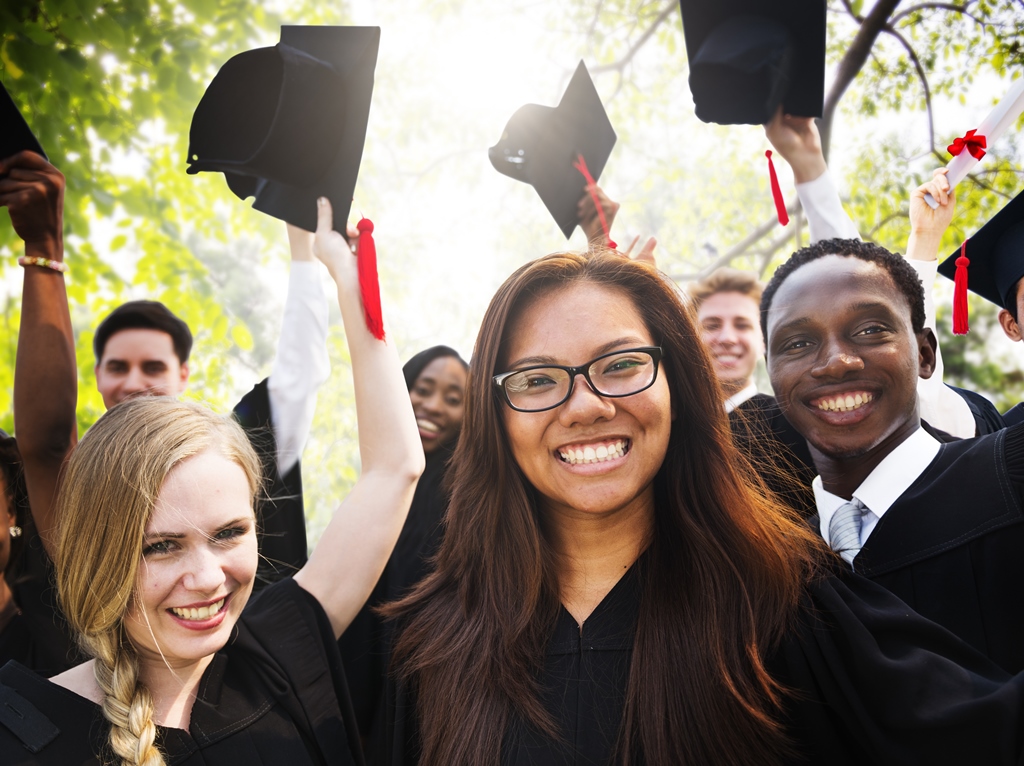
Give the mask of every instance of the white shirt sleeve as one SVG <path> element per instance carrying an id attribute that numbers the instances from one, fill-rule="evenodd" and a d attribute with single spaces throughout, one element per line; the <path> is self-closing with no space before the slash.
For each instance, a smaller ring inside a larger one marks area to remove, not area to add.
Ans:
<path id="1" fill-rule="evenodd" d="M 827 169 L 822 175 L 812 181 L 796 185 L 797 194 L 807 218 L 811 243 L 833 238 L 860 239 L 859 232 L 843 206 L 836 187 Z"/>
<path id="2" fill-rule="evenodd" d="M 319 262 L 292 261 L 290 269 L 289 285 L 275 360 L 268 382 L 268 393 L 277 451 L 277 465 L 280 476 L 284 476 L 298 461 L 310 431 L 316 405 L 317 391 L 330 375 L 330 363 L 326 345 L 329 313 L 328 302 L 321 283 Z"/>
<path id="3" fill-rule="evenodd" d="M 931 425 L 959 438 L 973 438 L 976 433 L 976 423 L 969 407 L 961 396 L 944 384 L 944 367 L 940 348 L 937 347 L 935 369 L 930 379 L 918 379 L 918 394 L 921 418 Z M 925 298 L 925 326 L 936 331 L 936 318 L 933 292 L 939 261 L 906 260 L 917 272 L 923 285 Z"/>

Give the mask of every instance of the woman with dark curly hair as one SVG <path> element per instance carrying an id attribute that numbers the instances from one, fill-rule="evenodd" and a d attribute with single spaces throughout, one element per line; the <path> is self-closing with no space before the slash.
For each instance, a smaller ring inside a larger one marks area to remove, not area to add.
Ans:
<path id="1" fill-rule="evenodd" d="M 388 611 L 398 619 L 390 734 L 382 762 L 397 765 L 561 764 L 1016 763 L 1022 746 L 1021 686 L 950 634 L 917 616 L 883 590 L 842 570 L 817 536 L 760 484 L 733 445 L 713 370 L 690 314 L 673 284 L 652 268 L 606 252 L 586 255 L 555 254 L 520 267 L 498 291 L 485 315 L 474 352 L 463 429 L 453 460 L 452 497 L 436 569 Z"/>

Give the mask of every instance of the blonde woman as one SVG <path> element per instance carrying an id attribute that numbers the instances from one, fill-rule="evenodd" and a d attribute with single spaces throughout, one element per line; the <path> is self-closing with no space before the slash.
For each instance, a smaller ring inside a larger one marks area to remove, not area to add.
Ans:
<path id="1" fill-rule="evenodd" d="M 424 458 L 397 355 L 392 345 L 374 339 L 364 326 L 355 262 L 343 237 L 333 231 L 330 204 L 322 200 L 314 249 L 334 277 L 352 358 L 363 473 L 325 531 L 309 561 L 292 579 L 273 585 L 249 601 L 258 560 L 253 500 L 259 489 L 259 464 L 239 426 L 200 407 L 160 396 L 129 400 L 112 409 L 92 428 L 73 453 L 59 498 L 58 591 L 67 616 L 91 660 L 47 681 L 13 662 L 0 671 L 0 764 L 105 764 L 151 766 L 162 764 L 341 764 L 361 762 L 335 642 L 365 601 L 382 570 L 402 526 Z"/>

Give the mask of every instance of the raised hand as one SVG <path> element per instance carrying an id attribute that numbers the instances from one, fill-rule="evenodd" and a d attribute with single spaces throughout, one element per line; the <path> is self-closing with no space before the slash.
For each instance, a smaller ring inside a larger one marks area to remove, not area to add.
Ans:
<path id="1" fill-rule="evenodd" d="M 909 214 L 911 226 L 911 234 L 908 241 L 906 257 L 911 260 L 932 261 L 936 260 L 943 235 L 951 222 L 955 209 L 955 195 L 946 176 L 948 169 L 944 167 L 935 170 L 931 179 L 918 187 L 911 193 L 909 203 Z M 925 200 L 925 194 L 929 194 L 938 204 L 934 210 Z"/>
<path id="2" fill-rule="evenodd" d="M 578 214 L 580 225 L 586 235 L 588 243 L 597 240 L 602 243 L 606 240 L 597 206 L 595 205 L 592 193 L 596 193 L 605 217 L 609 232 L 621 204 L 610 199 L 597 184 L 584 186 L 584 193 L 578 204 Z"/>
<path id="3" fill-rule="evenodd" d="M 823 155 L 820 137 L 814 118 L 793 116 L 784 113 L 781 104 L 771 120 L 764 127 L 766 135 L 773 147 L 791 166 L 797 184 L 815 180 L 828 169 Z"/>
<path id="4" fill-rule="evenodd" d="M 46 257 L 58 260 L 62 259 L 62 221 L 65 180 L 61 172 L 39 155 L 30 151 L 23 151 L 0 161 L 0 206 L 7 207 L 16 233 L 26 244 L 27 249 L 41 248 L 47 251 Z"/>

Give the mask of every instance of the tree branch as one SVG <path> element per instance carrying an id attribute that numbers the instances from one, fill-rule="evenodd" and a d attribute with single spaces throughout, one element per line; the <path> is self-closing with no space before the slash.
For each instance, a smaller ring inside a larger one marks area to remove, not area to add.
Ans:
<path id="1" fill-rule="evenodd" d="M 925 97 L 929 139 L 928 144 L 930 151 L 935 152 L 935 137 L 931 96 L 930 89 L 926 74 L 915 51 L 904 37 L 889 24 L 882 30 L 897 39 L 904 47 L 914 66 L 921 81 Z"/>
<path id="2" fill-rule="evenodd" d="M 853 9 L 852 4 L 849 0 L 842 0 L 842 3 L 846 10 L 849 15 L 855 20 L 860 23 L 862 23 L 864 19 L 862 15 L 855 13 Z"/>
<path id="3" fill-rule="evenodd" d="M 727 265 L 737 258 L 747 254 L 752 246 L 779 226 L 777 216 L 773 215 L 769 220 L 759 226 L 747 237 L 694 274 L 669 275 L 673 280 L 684 281 L 703 277 L 720 267 Z M 792 219 L 802 215 L 802 209 L 798 199 L 787 205 L 787 211 Z M 796 227 L 786 233 L 785 238 L 791 238 L 795 235 Z"/>
<path id="4" fill-rule="evenodd" d="M 908 8 L 893 16 L 890 20 L 890 24 L 894 26 L 900 21 L 916 12 L 927 10 L 946 10 L 959 13 L 972 19 L 980 25 L 984 26 L 985 23 L 972 14 L 967 12 L 970 2 L 959 5 L 950 3 L 934 2 L 925 2 Z"/>
<path id="5" fill-rule="evenodd" d="M 823 154 L 828 159 L 832 123 L 837 105 L 845 92 L 860 71 L 872 49 L 875 41 L 901 0 L 877 0 L 869 15 L 863 21 L 858 32 L 840 63 L 832 87 L 825 99 L 822 119 L 819 124 Z"/>
<path id="6" fill-rule="evenodd" d="M 675 0 L 670 0 L 640 37 L 629 49 L 624 56 L 612 63 L 590 68 L 591 75 L 615 70 L 621 74 L 624 68 L 630 63 L 640 50 L 651 38 L 657 29 L 679 6 Z"/>

